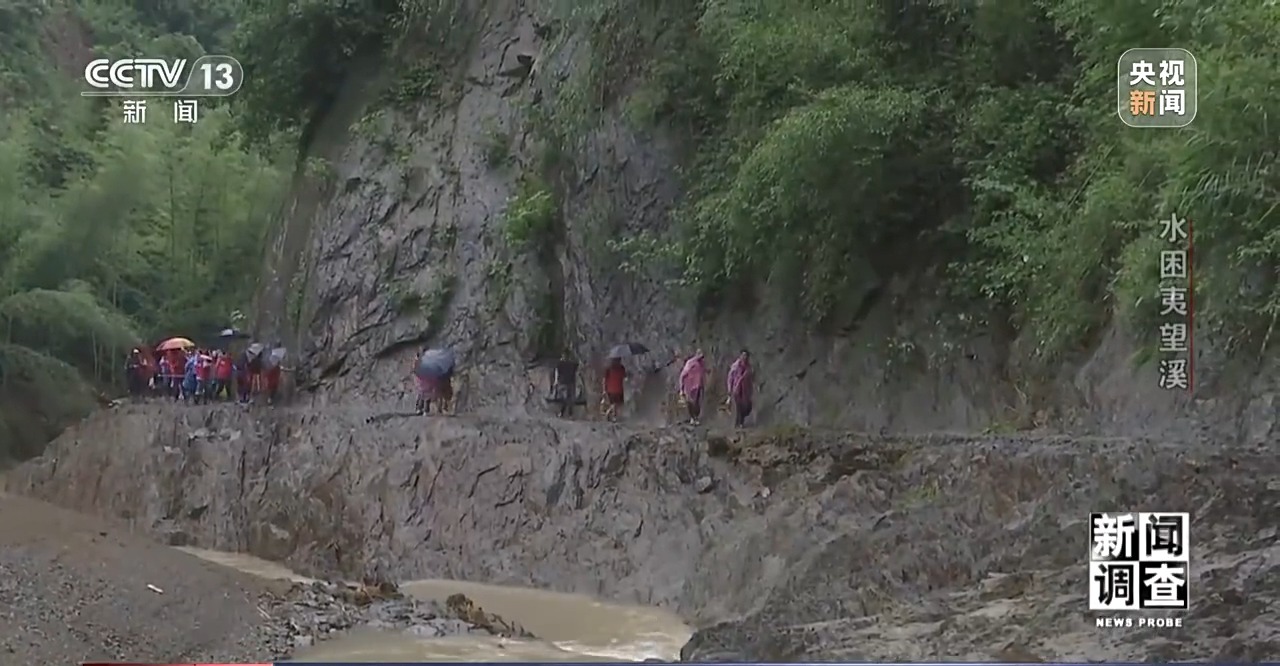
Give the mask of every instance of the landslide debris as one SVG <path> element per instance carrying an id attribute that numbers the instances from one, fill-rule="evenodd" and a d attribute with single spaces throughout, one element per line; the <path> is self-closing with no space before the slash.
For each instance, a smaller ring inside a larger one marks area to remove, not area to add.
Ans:
<path id="1" fill-rule="evenodd" d="M 496 614 L 486 611 L 465 595 L 458 592 L 445 599 L 445 608 L 456 618 L 496 636 L 529 639 L 536 638 L 533 634 L 517 624 L 509 621 Z"/>
<path id="2" fill-rule="evenodd" d="M 387 579 L 443 578 L 544 587 L 672 608 L 699 628 L 683 652 L 689 660 L 902 661 L 1040 659 L 1047 661 L 1244 660 L 1280 656 L 1280 541 L 1280 461 L 1269 447 L 1203 437 L 1178 441 L 1035 436 L 882 436 L 791 427 L 731 433 L 695 428 L 648 429 L 586 422 L 465 416 L 370 423 L 358 407 L 254 413 L 218 408 L 128 407 L 90 420 L 51 445 L 46 456 L 13 470 L 10 488 L 75 508 L 129 518 L 161 537 L 276 560 L 303 574 L 358 579 L 375 570 Z M 1189 511 L 1192 515 L 1191 611 L 1182 630 L 1100 628 L 1087 610 L 1087 517 L 1098 510 Z"/>
<path id="3" fill-rule="evenodd" d="M 240 573 L 158 544 L 115 522 L 76 513 L 22 497 L 0 493 L 0 663 L 80 663 L 85 661 L 254 663 L 289 659 L 294 651 L 353 629 L 409 632 L 424 638 L 477 633 L 532 639 L 532 634 L 497 615 L 485 611 L 463 595 L 454 595 L 446 604 L 410 599 L 393 584 L 356 585 L 323 581 L 289 584 Z"/>
<path id="4" fill-rule="evenodd" d="M 352 630 L 367 630 L 408 632 L 418 637 L 429 638 L 477 633 L 516 638 L 535 638 L 532 634 L 497 615 L 485 611 L 464 595 L 454 594 L 443 604 L 429 600 L 416 600 L 400 593 L 394 584 L 356 585 L 326 581 L 294 583 L 282 593 L 266 593 L 260 607 L 267 622 L 264 632 L 271 638 L 270 653 L 274 659 L 290 658 L 293 652 Z"/>

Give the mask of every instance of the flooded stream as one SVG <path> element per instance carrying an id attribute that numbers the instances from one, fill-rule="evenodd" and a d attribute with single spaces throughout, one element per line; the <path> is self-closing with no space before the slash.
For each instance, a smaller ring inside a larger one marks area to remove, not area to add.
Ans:
<path id="1" fill-rule="evenodd" d="M 482 636 L 453 636 L 441 638 L 420 638 L 404 633 L 369 631 L 351 632 L 301 650 L 294 657 L 300 661 L 324 662 L 485 661 L 641 661 L 647 658 L 678 660 L 679 652 L 691 635 L 691 629 L 671 613 L 656 608 L 608 603 L 590 597 L 532 589 L 443 580 L 420 580 L 401 583 L 401 591 L 419 599 L 442 600 L 453 593 L 464 593 L 484 609 L 525 627 L 541 640 L 524 640 Z M 310 582 L 283 566 L 247 555 L 180 547 L 184 552 L 243 572 L 268 578 Z"/>

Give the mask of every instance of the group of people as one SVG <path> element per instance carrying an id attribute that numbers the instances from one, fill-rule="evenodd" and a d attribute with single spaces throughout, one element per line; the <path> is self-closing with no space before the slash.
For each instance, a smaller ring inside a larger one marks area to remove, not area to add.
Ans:
<path id="1" fill-rule="evenodd" d="M 125 367 L 129 393 L 135 397 L 158 395 L 193 404 L 234 400 L 246 404 L 262 395 L 268 403 L 275 403 L 280 389 L 284 348 L 277 346 L 268 353 L 262 344 L 251 344 L 239 351 L 200 348 L 184 338 L 174 338 L 152 350 L 144 347 L 134 348 L 129 355 Z M 416 413 L 429 414 L 434 403 L 437 413 L 452 412 L 455 394 L 453 385 L 454 359 L 452 351 L 425 348 L 414 358 L 410 374 L 417 387 Z M 674 393 L 687 411 L 690 424 L 700 424 L 710 372 L 704 352 L 699 349 L 683 362 Z M 735 427 L 743 427 L 753 410 L 755 377 L 749 352 L 743 348 L 732 363 L 727 374 L 725 407 L 733 412 Z M 578 366 L 567 351 L 553 371 L 550 402 L 559 404 L 561 417 L 569 416 L 574 405 L 587 403 L 578 389 Z M 622 357 L 611 355 L 603 370 L 601 406 L 604 416 L 611 421 L 617 420 L 624 405 L 628 372 Z"/>
<path id="2" fill-rule="evenodd" d="M 726 378 L 726 406 L 733 410 L 735 427 L 743 427 L 753 410 L 754 388 L 754 371 L 751 364 L 749 350 L 743 349 L 731 365 Z M 710 374 L 703 351 L 698 349 L 683 365 L 680 375 L 677 389 L 680 400 L 686 407 L 690 423 L 696 425 L 700 422 L 704 400 L 706 383 Z"/>
<path id="3" fill-rule="evenodd" d="M 452 412 L 454 395 L 453 382 L 453 368 L 451 363 L 444 372 L 430 373 L 424 373 L 422 366 L 422 355 L 426 355 L 432 351 L 429 347 L 424 347 L 421 351 L 419 356 L 414 357 L 410 373 L 415 383 L 417 396 L 415 406 L 415 410 L 418 415 L 425 415 L 430 413 L 434 402 L 437 414 Z"/>
<path id="4" fill-rule="evenodd" d="M 255 355 L 244 352 L 237 354 L 222 350 L 189 347 L 154 352 L 141 348 L 133 348 L 126 363 L 126 375 L 130 394 L 136 397 L 159 396 L 193 404 L 200 404 L 215 401 L 236 401 L 246 405 L 260 395 L 270 403 L 275 402 L 279 392 L 282 369 L 279 363 L 273 365 L 266 362 L 261 353 Z"/>
<path id="5" fill-rule="evenodd" d="M 754 388 L 754 375 L 749 352 L 743 349 L 731 365 L 726 378 L 726 406 L 733 411 L 735 427 L 743 427 L 753 410 Z M 698 350 L 684 361 L 676 387 L 676 396 L 686 408 L 690 423 L 696 425 L 701 420 L 707 383 L 710 375 L 705 355 L 702 350 Z M 622 358 L 611 358 L 603 369 L 601 409 L 608 420 L 616 422 L 624 405 L 628 370 Z M 552 389 L 549 401 L 558 405 L 560 417 L 570 416 L 574 404 L 585 404 L 578 394 L 577 385 L 578 363 L 568 359 L 567 355 L 557 363 L 552 377 Z"/>

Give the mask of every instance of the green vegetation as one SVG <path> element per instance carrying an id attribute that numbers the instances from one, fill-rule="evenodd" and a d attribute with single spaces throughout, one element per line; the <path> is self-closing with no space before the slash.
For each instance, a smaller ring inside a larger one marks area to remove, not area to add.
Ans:
<path id="1" fill-rule="evenodd" d="M 256 83 L 242 89 L 239 95 L 246 126 L 254 138 L 268 136 L 275 131 L 304 131 L 334 100 L 346 76 L 358 57 L 380 55 L 388 43 L 399 37 L 419 6 L 412 0 L 376 0 L 372 2 L 350 2 L 343 0 L 244 0 L 233 50 L 244 66 L 246 79 Z"/>
<path id="2" fill-rule="evenodd" d="M 526 332 L 528 336 L 528 351 L 533 358 L 543 358 L 557 355 L 563 347 L 561 337 L 563 325 L 562 309 L 556 295 L 549 287 L 538 291 L 534 305 L 534 318 L 528 322 Z"/>
<path id="3" fill-rule="evenodd" d="M 671 235 L 615 242 L 640 253 L 638 263 L 669 262 L 679 280 L 712 305 L 766 280 L 797 295 L 805 316 L 817 324 L 840 315 L 858 263 L 888 271 L 939 266 L 960 308 L 990 307 L 1020 328 L 1045 363 L 1085 345 L 1115 311 L 1137 326 L 1149 322 L 1158 303 L 1155 266 L 1157 220 L 1176 213 L 1194 220 L 1198 317 L 1233 341 L 1258 345 L 1280 313 L 1280 225 L 1275 217 L 1276 181 L 1271 172 L 1280 143 L 1267 114 L 1280 106 L 1280 6 L 1259 0 L 1213 5 L 1200 1 L 1010 0 L 1006 2 L 706 0 L 694 6 L 661 0 L 635 3 L 596 0 L 576 4 L 566 20 L 592 38 L 592 71 L 568 83 L 556 111 L 559 137 L 588 114 L 619 103 L 632 122 L 648 122 L 684 133 L 695 150 L 686 174 L 687 197 Z M 1123 125 L 1114 112 L 1116 60 L 1128 47 L 1163 44 L 1191 49 L 1200 63 L 1200 113 L 1190 128 L 1140 131 Z M 622 101 L 606 84 L 626 68 L 643 68 L 641 89 Z M 636 44 L 653 44 L 640 56 Z"/>
<path id="4" fill-rule="evenodd" d="M 452 301 L 457 285 L 457 279 L 455 275 L 449 275 L 442 278 L 425 298 L 423 305 L 423 311 L 426 315 L 428 331 L 430 335 L 435 336 L 440 334 L 446 324 L 447 309 Z"/>
<path id="5" fill-rule="evenodd" d="M 425 317 L 428 332 L 432 335 L 437 334 L 445 324 L 445 316 L 457 284 L 456 276 L 450 275 L 444 277 L 428 291 L 420 290 L 409 284 L 400 284 L 390 287 L 388 297 L 394 312 L 400 316 L 419 318 Z"/>
<path id="6" fill-rule="evenodd" d="M 452 0 L 237 0 L 240 8 L 233 50 L 244 66 L 246 79 L 257 82 L 237 94 L 243 110 L 245 130 L 254 138 L 281 131 L 299 134 L 303 148 L 309 143 L 311 126 L 330 108 L 343 84 L 359 64 L 375 62 L 393 55 L 396 62 L 419 62 L 409 67 L 391 68 L 388 86 L 375 105 L 375 112 L 388 107 L 404 107 L 435 93 L 440 83 L 440 65 L 449 48 L 461 42 L 463 2 Z"/>
<path id="7" fill-rule="evenodd" d="M 261 266 L 263 243 L 288 180 L 271 142 L 262 143 L 258 152 L 243 149 L 230 105 L 202 104 L 196 125 L 173 123 L 171 105 L 151 100 L 146 124 L 124 124 L 118 103 L 79 97 L 81 56 L 60 60 L 67 53 L 90 53 L 96 42 L 104 53 L 191 56 L 203 52 L 202 39 L 214 50 L 227 28 L 227 3 L 190 4 L 100 0 L 73 5 L 0 2 L 0 79 L 23 92 L 0 99 L 0 459 L 29 456 L 71 419 L 78 418 L 94 405 L 101 388 L 114 395 L 123 384 L 124 355 L 131 346 L 171 335 L 207 336 L 234 322 L 238 311 L 247 310 Z"/>
<path id="8" fill-rule="evenodd" d="M 439 85 L 439 74 L 434 67 L 426 65 L 419 65 L 409 69 L 390 87 L 385 91 L 379 102 L 379 106 L 402 109 L 410 108 L 436 91 Z"/>
<path id="9" fill-rule="evenodd" d="M 1146 331 L 1157 312 L 1157 220 L 1176 213 L 1194 220 L 1198 319 L 1235 344 L 1263 346 L 1280 314 L 1280 233 L 1274 165 L 1280 142 L 1267 114 L 1280 106 L 1280 5 L 1262 0 L 1210 5 L 1202 0 L 817 1 L 759 0 L 562 0 L 559 20 L 545 27 L 557 45 L 587 46 L 570 78 L 529 110 L 543 150 L 507 209 L 501 231 L 510 246 L 548 265 L 560 230 L 566 169 L 606 110 L 620 113 L 641 132 L 675 133 L 686 194 L 669 229 L 623 238 L 596 231 L 591 243 L 619 256 L 617 266 L 640 277 L 661 267 L 704 306 L 725 307 L 760 297 L 763 284 L 783 293 L 815 327 L 849 321 L 872 272 L 910 271 L 936 276 L 958 307 L 1008 318 L 1045 364 L 1088 344 L 1114 314 Z M 455 54 L 482 26 L 458 0 L 55 0 L 47 2 L 0 1 L 0 441 L 20 455 L 89 405 L 97 387 L 119 381 L 121 351 L 142 340 L 215 329 L 249 304 L 264 244 L 297 153 L 353 74 L 379 79 L 356 131 L 406 166 L 412 146 L 396 132 L 413 130 L 420 101 L 456 93 L 461 75 Z M 146 126 L 121 125 L 115 104 L 76 95 L 87 54 L 197 56 L 205 51 L 232 53 L 244 63 L 249 82 L 232 103 L 204 105 L 196 127 L 168 123 L 168 108 L 153 103 Z M 1200 113 L 1190 128 L 1136 131 L 1118 122 L 1113 109 L 1116 58 L 1131 46 L 1164 44 L 1190 48 L 1200 63 Z M 454 285 L 446 280 L 430 294 L 406 295 L 401 307 L 424 313 L 437 329 Z M 512 167 L 511 134 L 494 127 L 484 132 L 480 148 L 491 167 Z M 564 322 L 553 287 L 531 338 L 553 347 Z M 290 282 L 289 319 L 303 320 L 305 270 Z M 593 202 L 592 217 L 617 222 L 616 202 Z"/>
<path id="10" fill-rule="evenodd" d="M 556 198 L 552 191 L 540 180 L 531 178 L 524 181 L 516 195 L 509 201 L 504 220 L 504 234 L 508 243 L 517 248 L 535 248 L 544 246 L 554 232 L 559 213 Z"/>
<path id="11" fill-rule="evenodd" d="M 486 165 L 492 169 L 498 169 L 508 164 L 511 158 L 511 145 L 512 138 L 509 132 L 505 132 L 496 122 L 490 121 L 483 128 L 480 138 L 480 148 Z"/>

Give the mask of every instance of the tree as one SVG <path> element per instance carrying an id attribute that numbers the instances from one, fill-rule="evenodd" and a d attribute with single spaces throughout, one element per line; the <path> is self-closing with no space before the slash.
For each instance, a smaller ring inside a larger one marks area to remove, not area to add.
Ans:
<path id="1" fill-rule="evenodd" d="M 195 126 L 160 123 L 131 125 L 121 124 L 119 107 L 88 102 L 88 113 L 64 115 L 80 126 L 61 128 L 62 135 L 80 138 L 77 150 L 88 157 L 88 165 L 57 160 L 60 150 L 41 160 L 40 151 L 49 140 L 44 121 L 29 112 L 7 117 L 0 140 L 0 401 L 0 440 L 11 449 L 0 453 L 20 457 L 32 455 L 66 423 L 92 407 L 99 390 L 116 391 L 122 386 L 123 356 L 131 346 L 172 334 L 199 335 L 225 326 L 234 310 L 247 308 L 257 276 L 264 240 L 288 179 L 267 157 L 242 149 L 228 105 L 206 109 Z"/>

